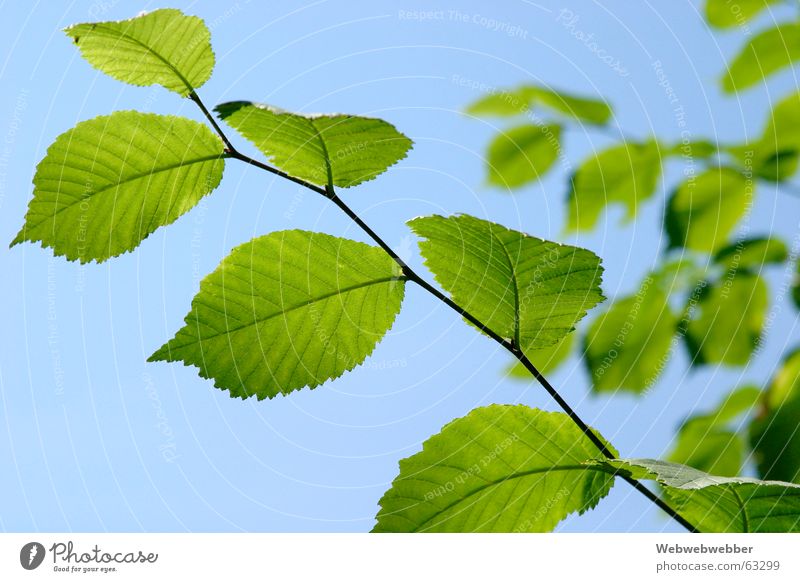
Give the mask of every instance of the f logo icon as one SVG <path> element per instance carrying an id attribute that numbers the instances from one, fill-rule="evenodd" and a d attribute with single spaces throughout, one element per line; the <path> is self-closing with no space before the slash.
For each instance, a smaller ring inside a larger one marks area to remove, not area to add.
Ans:
<path id="1" fill-rule="evenodd" d="M 27 570 L 33 570 L 40 566 L 45 557 L 45 549 L 43 545 L 37 542 L 29 542 L 23 546 L 20 552 L 20 562 L 23 568 Z"/>

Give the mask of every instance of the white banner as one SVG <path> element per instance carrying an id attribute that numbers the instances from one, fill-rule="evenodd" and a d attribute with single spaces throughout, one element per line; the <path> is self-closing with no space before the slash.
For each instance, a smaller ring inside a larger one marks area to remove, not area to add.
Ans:
<path id="1" fill-rule="evenodd" d="M 163 580 L 246 580 L 379 582 L 444 580 L 459 582 L 473 580 L 500 582 L 522 580 L 766 580 L 800 580 L 800 536 L 789 534 L 733 535 L 645 534 L 493 534 L 479 535 L 259 534 L 0 534 L 0 581 L 68 580 L 150 581 Z"/>

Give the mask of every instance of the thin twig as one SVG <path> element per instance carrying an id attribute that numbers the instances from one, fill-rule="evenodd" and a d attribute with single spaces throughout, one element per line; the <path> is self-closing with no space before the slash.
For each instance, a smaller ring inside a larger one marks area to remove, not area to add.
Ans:
<path id="1" fill-rule="evenodd" d="M 425 280 L 403 261 L 396 252 L 339 197 L 332 186 L 322 187 L 292 176 L 280 170 L 241 153 L 233 146 L 194 90 L 189 96 L 200 108 L 226 146 L 226 156 L 246 163 L 291 181 L 326 197 L 341 210 L 397 263 L 404 275 L 453 310 L 507 350 L 530 372 L 573 422 L 607 459 L 617 458 L 602 440 L 579 416 L 512 340 L 499 335 L 470 313 Z M 620 474 L 621 477 L 661 509 L 692 533 L 698 531 L 662 499 L 657 496 L 642 483 L 631 477 Z"/>

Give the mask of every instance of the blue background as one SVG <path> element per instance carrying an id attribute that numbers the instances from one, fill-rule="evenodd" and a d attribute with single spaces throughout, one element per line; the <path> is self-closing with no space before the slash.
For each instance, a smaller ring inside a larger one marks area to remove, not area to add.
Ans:
<path id="1" fill-rule="evenodd" d="M 78 266 L 30 244 L 0 251 L 0 531 L 366 531 L 372 527 L 378 499 L 396 474 L 398 460 L 419 450 L 423 439 L 476 406 L 494 402 L 519 402 L 554 410 L 554 403 L 535 385 L 503 378 L 509 357 L 416 287 L 409 286 L 401 316 L 366 365 L 325 386 L 265 402 L 233 400 L 185 366 L 145 363 L 146 358 L 178 329 L 202 278 L 235 246 L 259 234 L 286 228 L 305 228 L 365 240 L 338 210 L 314 194 L 231 161 L 220 189 L 175 224 L 152 235 L 135 252 L 100 265 Z M 671 161 L 657 194 L 634 222 L 623 226 L 619 208 L 605 214 L 596 231 L 577 237 L 564 235 L 566 176 L 587 154 L 626 135 L 681 139 L 676 107 L 681 106 L 691 137 L 740 141 L 759 134 L 772 103 L 797 84 L 790 70 L 737 97 L 722 96 L 717 81 L 726 61 L 748 37 L 747 28 L 723 33 L 709 31 L 695 2 L 578 1 L 489 3 L 463 0 L 448 2 L 175 2 L 170 4 L 207 20 L 218 60 L 214 76 L 199 92 L 208 105 L 232 99 L 253 99 L 304 112 L 344 112 L 384 117 L 416 142 L 410 156 L 384 175 L 342 195 L 415 267 L 421 260 L 404 221 L 420 214 L 468 212 L 544 237 L 584 245 L 605 258 L 605 294 L 611 298 L 631 291 L 659 258 L 664 197 L 683 172 L 681 160 Z M 90 68 L 60 30 L 71 23 L 126 18 L 163 5 L 110 0 L 93 2 L 1 2 L 0 11 L 0 241 L 11 241 L 22 223 L 35 166 L 55 137 L 81 120 L 124 108 L 200 117 L 192 103 L 162 89 L 128 87 Z M 773 304 L 775 319 L 765 348 L 748 368 L 687 370 L 685 355 L 678 349 L 660 383 L 644 397 L 589 395 L 586 371 L 576 356 L 550 378 L 565 397 L 626 456 L 662 456 L 684 415 L 709 407 L 736 384 L 767 381 L 785 348 L 798 339 L 796 314 L 785 301 Z M 463 107 L 489 89 L 522 82 L 607 97 L 618 112 L 608 132 L 576 126 L 563 137 L 568 160 L 540 182 L 514 195 L 486 187 L 482 154 L 492 134 L 505 124 L 465 117 Z M 637 493 L 620 482 L 596 511 L 563 522 L 563 531 L 680 531 Z M 800 198 L 760 184 L 756 205 L 747 223 L 753 233 L 776 232 L 797 243 Z M 789 2 L 758 18 L 751 30 L 797 14 Z M 786 285 L 790 274 L 779 267 L 768 274 L 773 294 Z M 604 54 L 619 60 L 625 75 L 598 58 Z M 425 21 L 409 13 L 420 10 L 442 12 Z M 506 24 L 498 31 L 485 24 L 484 17 Z M 568 28 L 563 8 L 579 18 Z"/>

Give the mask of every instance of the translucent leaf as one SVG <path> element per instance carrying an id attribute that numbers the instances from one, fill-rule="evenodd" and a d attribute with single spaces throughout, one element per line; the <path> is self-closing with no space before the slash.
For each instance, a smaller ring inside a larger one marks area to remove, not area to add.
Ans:
<path id="1" fill-rule="evenodd" d="M 706 17 L 709 23 L 719 28 L 730 28 L 736 26 L 742 26 L 770 5 L 778 2 L 781 0 L 736 0 L 735 2 L 730 0 L 707 0 L 706 5 Z"/>
<path id="2" fill-rule="evenodd" d="M 467 415 L 450 423 L 424 443 L 422 451 L 400 462 L 400 473 L 381 500 L 374 532 L 531 532 L 550 531 L 569 514 L 591 509 L 607 494 L 613 483 L 613 477 L 585 466 L 585 461 L 599 457 L 597 449 L 563 413 L 544 412 L 524 406 L 493 405 L 475 409 Z"/>
<path id="3" fill-rule="evenodd" d="M 746 364 L 760 340 L 768 303 L 768 296 L 766 284 L 759 276 L 742 271 L 728 273 L 725 279 L 706 288 L 701 295 L 694 311 L 689 320 L 685 338 L 694 364 L 719 363 L 735 366 L 740 366 Z"/>
<path id="4" fill-rule="evenodd" d="M 561 128 L 557 126 L 522 125 L 497 134 L 489 146 L 487 156 L 488 183 L 505 188 L 517 188 L 536 180 L 549 170 L 558 157 L 560 150 L 560 138 Z"/>
<path id="5" fill-rule="evenodd" d="M 65 28 L 66 34 L 72 38 L 84 57 L 91 65 L 118 80 L 134 85 L 145 86 L 158 84 L 183 96 L 204 84 L 210 78 L 214 65 L 214 56 L 210 43 L 210 32 L 201 19 L 185 15 L 177 9 L 159 9 L 128 20 L 79 24 Z"/>
<path id="6" fill-rule="evenodd" d="M 747 268 L 759 271 L 763 265 L 781 263 L 788 259 L 788 248 L 784 242 L 776 238 L 761 237 L 759 238 L 748 238 L 729 245 L 719 250 L 714 257 L 715 262 L 722 264 L 731 269 Z"/>
<path id="7" fill-rule="evenodd" d="M 378 119 L 340 114 L 328 115 L 317 114 L 307 115 L 292 113 L 257 103 L 238 101 L 220 104 L 214 109 L 222 119 L 249 140 L 275 164 L 292 176 L 320 185 L 330 184 L 341 187 L 350 187 L 372 179 L 406 156 L 413 143 L 388 122 Z"/>
<path id="8" fill-rule="evenodd" d="M 438 281 L 457 303 L 475 316 L 490 329 L 502 337 L 511 339 L 526 352 L 554 345 L 571 331 L 586 312 L 603 299 L 600 287 L 602 272 L 599 257 L 587 250 L 542 240 L 487 221 L 464 215 L 450 217 L 434 216 L 412 219 L 409 224 L 413 231 L 425 240 L 419 243 L 426 264 Z"/>
<path id="9" fill-rule="evenodd" d="M 214 379 L 216 387 L 230 391 L 231 396 L 269 398 L 308 386 L 313 388 L 352 369 L 366 359 L 391 326 L 400 308 L 404 292 L 404 277 L 399 274 L 395 263 L 379 248 L 318 233 L 294 230 L 277 232 L 257 238 L 234 249 L 215 271 L 203 280 L 182 329 L 149 360 L 178 361 L 198 367 L 201 376 Z"/>
<path id="10" fill-rule="evenodd" d="M 747 209 L 748 203 L 752 201 L 754 185 L 752 180 L 732 168 L 720 167 L 711 169 L 681 184 L 672 195 L 669 200 L 665 219 L 671 247 L 681 247 L 704 252 L 713 252 L 725 245 L 732 231 Z"/>
<path id="11" fill-rule="evenodd" d="M 533 85 L 524 85 L 511 90 L 493 92 L 470 104 L 466 110 L 469 114 L 484 116 L 513 116 L 523 114 L 538 106 L 542 106 L 575 119 L 597 124 L 604 124 L 609 120 L 612 114 L 612 109 L 604 100 L 584 97 Z"/>
<path id="12" fill-rule="evenodd" d="M 774 377 L 761 402 L 761 410 L 750 426 L 750 438 L 760 475 L 766 479 L 776 479 L 800 483 L 800 349 L 796 349 L 788 355 Z"/>
<path id="13" fill-rule="evenodd" d="M 735 57 L 722 81 L 722 86 L 725 91 L 730 93 L 743 90 L 753 86 L 772 74 L 790 65 L 800 58 L 800 25 L 793 23 L 786 23 L 755 35 L 742 49 L 740 53 Z"/>
<path id="14" fill-rule="evenodd" d="M 617 203 L 621 204 L 626 208 L 628 221 L 634 217 L 640 204 L 653 195 L 661 172 L 661 158 L 658 144 L 652 141 L 642 144 L 628 143 L 617 145 L 600 152 L 582 163 L 572 178 L 568 202 L 569 207 L 568 227 L 572 230 L 585 230 L 593 228 L 607 205 Z"/>
<path id="15" fill-rule="evenodd" d="M 527 355 L 530 360 L 542 374 L 547 374 L 557 369 L 569 356 L 572 350 L 574 343 L 575 334 L 569 334 L 555 344 L 549 347 L 540 349 L 531 349 L 527 351 Z M 531 381 L 535 380 L 526 367 L 516 360 L 509 366 L 508 375 L 513 378 Z"/>
<path id="16" fill-rule="evenodd" d="M 82 122 L 56 139 L 38 166 L 33 180 L 34 191 L 22 229 L 12 243 L 41 241 L 43 246 L 53 248 L 55 254 L 83 262 L 104 260 L 132 250 L 145 238 L 159 227 L 172 223 L 218 185 L 224 169 L 224 145 L 205 125 L 179 117 L 123 111 Z"/>
<path id="17" fill-rule="evenodd" d="M 695 415 L 687 419 L 679 429 L 674 447 L 668 458 L 669 461 L 690 466 L 699 470 L 716 475 L 730 477 L 740 474 L 745 461 L 746 449 L 745 438 L 733 421 L 747 412 L 751 411 L 758 402 L 761 392 L 758 388 L 750 386 L 737 389 L 728 394 L 716 409 L 708 413 Z"/>
<path id="18" fill-rule="evenodd" d="M 797 260 L 793 284 L 792 289 L 792 297 L 794 304 L 796 308 L 800 309 L 800 260 Z"/>
<path id="19" fill-rule="evenodd" d="M 625 390 L 640 394 L 653 385 L 661 373 L 668 359 L 673 336 L 676 330 L 677 318 L 671 311 L 668 301 L 668 295 L 657 285 L 652 277 L 647 277 L 635 294 L 614 302 L 606 312 L 598 316 L 592 323 L 585 337 L 584 358 L 591 376 L 593 391 L 598 392 Z"/>
<path id="20" fill-rule="evenodd" d="M 750 164 L 757 175 L 762 178 L 779 182 L 787 179 L 794 175 L 798 167 L 798 154 L 800 150 L 800 93 L 794 93 L 780 100 L 772 109 L 767 119 L 762 137 L 755 144 L 742 146 L 745 168 L 748 161 L 746 156 L 751 156 Z"/>
<path id="21" fill-rule="evenodd" d="M 682 516 L 702 532 L 738 533 L 759 532 L 800 532 L 800 485 L 775 481 L 764 481 L 741 477 L 716 477 L 686 466 L 650 459 L 620 459 L 616 460 L 599 461 L 602 465 L 637 479 L 654 479 L 664 487 L 665 495 Z"/>

